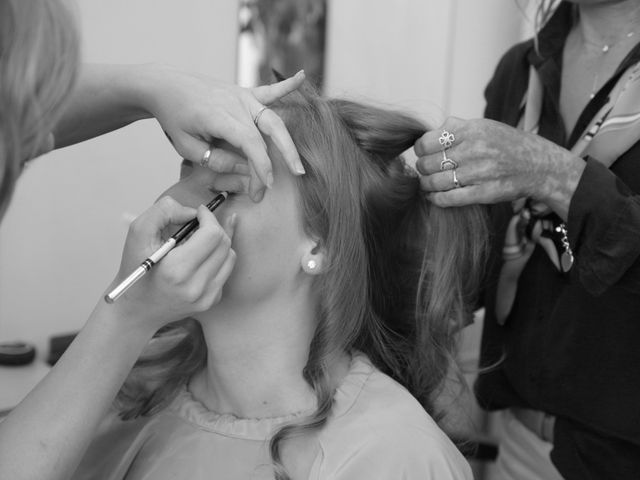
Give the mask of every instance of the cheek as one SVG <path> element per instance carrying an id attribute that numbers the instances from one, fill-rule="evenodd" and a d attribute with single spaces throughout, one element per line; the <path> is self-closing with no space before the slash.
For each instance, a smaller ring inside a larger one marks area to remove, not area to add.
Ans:
<path id="1" fill-rule="evenodd" d="M 174 185 L 168 189 L 163 192 L 158 198 L 161 198 L 165 196 L 170 196 L 175 200 L 182 205 L 195 208 L 200 205 L 203 201 L 202 196 L 194 193 L 190 188 L 180 182 L 180 183 Z"/>

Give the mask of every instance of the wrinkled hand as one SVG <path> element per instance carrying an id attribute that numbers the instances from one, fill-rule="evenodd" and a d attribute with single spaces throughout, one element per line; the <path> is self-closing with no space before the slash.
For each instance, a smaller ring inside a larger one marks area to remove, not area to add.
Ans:
<path id="1" fill-rule="evenodd" d="M 126 240 L 119 273 L 109 290 L 119 283 L 134 270 L 163 243 L 162 232 L 185 223 L 197 216 L 200 226 L 189 238 L 174 248 L 142 278 L 109 307 L 119 310 L 121 318 L 129 319 L 134 318 L 140 328 L 153 332 L 165 324 L 208 309 L 220 300 L 223 287 L 235 264 L 235 252 L 230 248 L 235 224 L 235 216 L 230 216 L 224 229 L 212 213 L 203 206 L 196 209 L 182 206 L 170 197 L 163 197 L 132 223 Z"/>
<path id="2" fill-rule="evenodd" d="M 442 206 L 459 206 L 477 203 L 485 204 L 511 200 L 523 197 L 530 197 L 546 203 L 560 214 L 565 213 L 586 162 L 546 139 L 491 120 L 482 119 L 472 120 L 463 120 L 451 117 L 442 126 L 427 133 L 415 143 L 414 149 L 418 158 L 416 168 L 422 174 L 421 183 L 423 190 L 430 193 L 429 197 L 436 204 Z M 456 137 L 452 146 L 446 150 L 446 156 L 457 164 L 455 171 L 460 187 L 455 188 L 452 170 L 441 170 L 441 163 L 444 159 L 439 139 L 445 129 Z"/>
<path id="3" fill-rule="evenodd" d="M 272 166 L 261 133 L 271 138 L 282 154 L 289 168 L 294 175 L 304 174 L 304 169 L 292 140 L 281 118 L 274 112 L 268 109 L 262 112 L 256 126 L 253 120 L 262 107 L 297 89 L 305 78 L 303 72 L 275 84 L 248 89 L 218 81 L 208 77 L 185 73 L 165 66 L 152 66 L 161 70 L 150 77 L 147 109 L 159 122 L 177 151 L 185 158 L 199 163 L 208 149 L 212 150 L 209 162 L 209 167 L 218 172 L 251 175 L 249 194 L 256 202 L 262 198 L 265 186 L 271 186 L 273 179 Z M 215 139 L 223 139 L 240 150 L 245 158 L 210 146 L 217 144 Z"/>

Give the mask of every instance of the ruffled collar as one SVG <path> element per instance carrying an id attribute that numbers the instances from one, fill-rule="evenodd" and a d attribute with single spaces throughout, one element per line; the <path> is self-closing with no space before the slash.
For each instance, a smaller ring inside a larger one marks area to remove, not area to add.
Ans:
<path id="1" fill-rule="evenodd" d="M 231 414 L 221 414 L 210 410 L 192 395 L 185 385 L 167 408 L 167 412 L 177 416 L 201 429 L 227 436 L 252 440 L 267 440 L 282 426 L 295 421 L 313 413 L 313 410 L 302 411 L 278 417 L 254 418 L 241 418 Z M 345 414 L 355 403 L 367 380 L 375 369 L 368 358 L 363 353 L 357 353 L 352 356 L 349 370 L 335 394 L 335 401 L 332 415 L 337 417 Z"/>

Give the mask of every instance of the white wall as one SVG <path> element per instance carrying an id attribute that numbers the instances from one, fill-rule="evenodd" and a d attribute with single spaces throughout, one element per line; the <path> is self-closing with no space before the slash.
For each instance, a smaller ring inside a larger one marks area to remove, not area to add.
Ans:
<path id="1" fill-rule="evenodd" d="M 514 0 L 329 0 L 329 36 L 326 87 L 329 94 L 359 96 L 406 107 L 432 123 L 449 114 L 462 117 L 480 117 L 484 108 L 483 90 L 499 58 L 509 45 L 521 38 L 523 17 Z"/>
<path id="2" fill-rule="evenodd" d="M 149 120 L 87 143 L 57 151 L 34 162 L 21 178 L 7 215 L 0 226 L 0 341 L 23 339 L 37 344 L 41 357 L 48 351 L 47 340 L 50 335 L 79 329 L 117 270 L 127 225 L 123 213 L 137 215 L 153 202 L 157 195 L 177 178 L 179 159 L 155 121 Z M 77 2 L 83 38 L 84 58 L 90 62 L 129 63 L 162 62 L 232 81 L 235 74 L 236 24 L 237 0 L 183 0 L 179 1 L 127 0 L 82 0 Z"/>

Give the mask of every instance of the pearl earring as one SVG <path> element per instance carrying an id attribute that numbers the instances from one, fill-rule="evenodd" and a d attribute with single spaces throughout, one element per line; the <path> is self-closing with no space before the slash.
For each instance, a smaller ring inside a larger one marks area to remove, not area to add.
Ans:
<path id="1" fill-rule="evenodd" d="M 317 262 L 314 260 L 310 260 L 307 262 L 307 266 L 309 270 L 315 270 L 315 269 L 317 266 Z"/>

